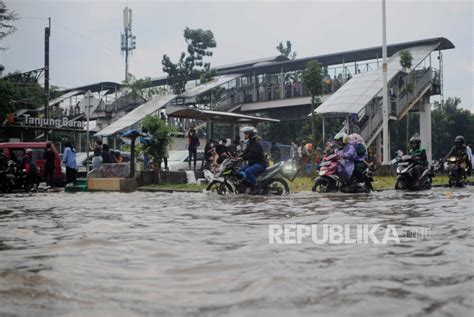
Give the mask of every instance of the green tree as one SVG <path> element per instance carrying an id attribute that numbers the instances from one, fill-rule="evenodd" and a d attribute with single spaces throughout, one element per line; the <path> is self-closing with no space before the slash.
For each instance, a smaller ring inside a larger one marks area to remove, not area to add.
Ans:
<path id="1" fill-rule="evenodd" d="M 140 97 L 147 100 L 151 100 L 153 96 L 165 94 L 167 92 L 165 88 L 161 87 L 153 87 L 151 81 L 151 77 L 146 77 L 141 79 L 137 79 L 133 74 L 129 74 L 128 79 L 122 82 L 122 87 L 129 90 L 129 95 L 133 98 Z"/>
<path id="2" fill-rule="evenodd" d="M 17 13 L 13 11 L 10 11 L 6 6 L 3 0 L 0 0 L 0 40 L 16 31 L 16 27 L 12 24 L 12 22 L 19 19 L 19 17 Z M 0 48 L 0 49 L 4 49 L 5 48 Z"/>
<path id="3" fill-rule="evenodd" d="M 280 54 L 289 58 L 293 60 L 297 58 L 296 57 L 297 53 L 295 52 L 296 51 L 292 52 L 292 45 L 291 41 L 287 40 L 286 42 L 286 46 L 283 45 L 283 42 L 280 42 L 278 46 L 276 48 L 280 53 Z"/>
<path id="4" fill-rule="evenodd" d="M 171 140 L 171 133 L 175 131 L 173 127 L 168 125 L 157 115 L 147 115 L 142 122 L 142 128 L 145 128 L 148 132 L 150 136 L 150 140 L 143 150 L 148 154 L 152 156 L 154 161 L 156 165 L 156 169 L 159 171 L 161 164 L 163 158 L 166 152 L 168 146 Z"/>
<path id="5" fill-rule="evenodd" d="M 467 142 L 473 142 L 474 138 L 474 114 L 467 110 L 459 108 L 461 102 L 460 98 L 447 98 L 444 102 L 435 102 L 432 111 L 432 153 L 434 159 L 438 159 L 444 156 L 453 144 L 454 138 L 458 135 L 463 135 Z M 394 150 L 408 150 L 408 139 L 416 133 L 420 133 L 419 120 L 419 113 L 409 113 L 409 129 L 407 132 L 407 119 L 390 122 L 391 147 Z"/>
<path id="6" fill-rule="evenodd" d="M 410 69 L 412 65 L 412 62 L 413 58 L 410 52 L 411 51 L 404 50 L 400 52 L 400 64 L 403 68 Z"/>
<path id="7" fill-rule="evenodd" d="M 289 144 L 294 141 L 301 143 L 312 139 L 311 134 L 311 122 L 307 120 L 303 121 L 299 120 L 297 121 L 284 121 L 277 123 L 260 123 L 258 127 L 263 139 L 267 141 L 273 141 L 285 144 Z M 344 119 L 335 117 L 333 118 L 325 118 L 326 126 L 326 137 L 333 137 L 341 128 Z M 322 143 L 322 130 L 318 128 L 315 132 L 316 144 Z M 314 117 L 316 127 L 317 126 L 322 126 L 322 119 L 319 115 Z"/>
<path id="8" fill-rule="evenodd" d="M 320 105 L 320 97 L 323 93 L 323 68 L 321 64 L 317 61 L 309 61 L 306 66 L 302 74 L 302 79 L 303 87 L 310 92 L 311 96 L 311 139 L 314 145 L 316 144 L 315 125 L 314 112 L 316 103 Z"/>
<path id="9" fill-rule="evenodd" d="M 14 104 L 13 102 L 15 98 L 16 93 L 14 88 L 15 88 L 11 83 L 3 79 L 0 79 L 0 123 L 2 123 L 3 122 L 6 115 L 14 110 Z"/>
<path id="10" fill-rule="evenodd" d="M 201 79 L 208 80 L 212 75 L 210 67 L 210 62 L 206 62 L 205 58 L 213 56 L 211 49 L 216 47 L 216 43 L 212 31 L 200 29 L 191 29 L 186 27 L 184 31 L 184 38 L 187 45 L 187 53 L 183 52 L 182 53 L 177 63 L 173 63 L 167 55 L 164 55 L 162 61 L 163 71 L 168 74 L 168 84 L 172 87 L 174 94 L 179 94 L 184 92 L 187 81 L 194 79 Z"/>
<path id="11" fill-rule="evenodd" d="M 44 106 L 44 89 L 34 78 L 28 79 L 23 78 L 19 72 L 8 73 L 4 78 L 0 78 L 0 123 L 4 122 L 5 117 L 8 113 L 12 112 L 18 107 L 22 106 L 28 108 L 36 108 Z M 11 80 L 8 78 L 16 78 L 19 80 Z"/>
<path id="12" fill-rule="evenodd" d="M 442 102 L 435 102 L 433 106 L 432 117 L 432 145 L 434 158 L 439 158 L 445 155 L 453 144 L 454 138 L 458 135 L 464 136 L 466 142 L 474 142 L 474 114 L 467 110 L 459 108 L 462 99 L 456 97 L 451 99 L 451 97 Z"/>

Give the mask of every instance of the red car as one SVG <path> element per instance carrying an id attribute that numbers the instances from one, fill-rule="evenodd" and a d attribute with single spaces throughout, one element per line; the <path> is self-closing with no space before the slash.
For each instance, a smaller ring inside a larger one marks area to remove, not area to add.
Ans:
<path id="1" fill-rule="evenodd" d="M 39 175 L 43 181 L 44 179 L 43 171 L 45 163 L 43 156 L 46 150 L 46 144 L 49 142 L 12 142 L 8 143 L 0 143 L 0 151 L 2 151 L 7 160 L 12 160 L 19 164 L 20 164 L 25 153 L 28 148 L 33 149 L 33 158 L 35 159 L 38 169 L 38 177 Z M 60 184 L 64 183 L 64 179 L 63 174 L 61 170 L 61 159 L 57 150 L 53 143 L 51 143 L 51 148 L 55 155 L 54 181 L 56 184 Z"/>

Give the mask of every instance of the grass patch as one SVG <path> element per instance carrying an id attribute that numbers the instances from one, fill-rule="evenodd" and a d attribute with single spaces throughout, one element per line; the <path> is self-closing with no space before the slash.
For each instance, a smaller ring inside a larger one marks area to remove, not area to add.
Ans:
<path id="1" fill-rule="evenodd" d="M 148 188 L 169 189 L 186 190 L 190 190 L 201 191 L 206 189 L 207 185 L 191 184 L 179 184 L 165 183 L 163 184 L 157 184 L 146 186 L 144 187 Z M 298 177 L 292 182 L 288 181 L 290 188 L 290 192 L 297 192 L 310 191 L 313 184 L 314 178 L 308 177 Z M 379 190 L 394 189 L 396 180 L 396 177 L 392 176 L 374 176 L 374 180 L 373 185 L 375 190 Z M 448 185 L 448 179 L 447 175 L 436 175 L 433 179 L 433 185 Z"/>
<path id="2" fill-rule="evenodd" d="M 296 192 L 307 191 L 311 190 L 313 184 L 314 178 L 308 177 L 297 177 L 290 185 L 290 192 Z M 392 176 L 374 176 L 373 186 L 375 190 L 379 190 L 394 189 L 395 187 L 396 177 Z M 447 175 L 436 175 L 433 179 L 433 185 L 448 185 L 448 179 Z"/>

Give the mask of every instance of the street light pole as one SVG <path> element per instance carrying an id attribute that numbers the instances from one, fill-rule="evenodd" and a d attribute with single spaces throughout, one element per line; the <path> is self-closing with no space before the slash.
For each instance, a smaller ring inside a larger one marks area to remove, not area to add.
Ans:
<path id="1" fill-rule="evenodd" d="M 50 74 L 49 63 L 49 53 L 50 49 L 49 45 L 51 29 L 51 18 L 48 18 L 48 27 L 45 28 L 44 35 L 44 92 L 44 116 L 46 120 L 49 118 L 49 100 L 50 96 L 49 81 Z M 49 131 L 45 130 L 45 139 L 48 140 L 48 132 Z"/>
<path id="2" fill-rule="evenodd" d="M 90 113 L 90 109 L 91 105 L 90 104 L 90 100 L 92 96 L 91 91 L 89 90 L 86 95 L 87 101 L 87 110 L 86 115 L 87 113 L 87 121 L 86 140 L 86 176 L 89 171 L 89 135 L 90 131 L 89 129 Z"/>
<path id="3" fill-rule="evenodd" d="M 387 75 L 387 55 L 386 32 L 386 1 L 382 0 L 382 24 L 383 42 L 382 51 L 383 59 L 382 70 L 383 74 L 382 78 L 383 82 L 383 164 L 389 164 L 390 158 L 390 147 L 389 124 L 389 107 L 388 98 Z"/>

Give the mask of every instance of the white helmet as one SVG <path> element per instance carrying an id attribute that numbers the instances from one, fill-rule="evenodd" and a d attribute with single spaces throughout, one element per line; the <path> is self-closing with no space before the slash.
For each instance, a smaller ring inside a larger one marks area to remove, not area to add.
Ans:
<path id="1" fill-rule="evenodd" d="M 357 134 L 354 133 L 349 135 L 349 140 L 352 142 L 360 143 L 364 145 L 365 147 L 365 143 L 362 137 L 358 134 Z"/>
<path id="2" fill-rule="evenodd" d="M 241 128 L 240 131 L 241 132 L 245 134 L 249 134 L 249 139 L 251 139 L 257 136 L 258 132 L 258 131 L 255 127 L 249 126 L 245 126 Z"/>

